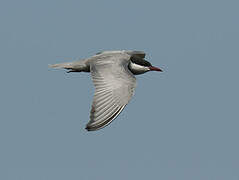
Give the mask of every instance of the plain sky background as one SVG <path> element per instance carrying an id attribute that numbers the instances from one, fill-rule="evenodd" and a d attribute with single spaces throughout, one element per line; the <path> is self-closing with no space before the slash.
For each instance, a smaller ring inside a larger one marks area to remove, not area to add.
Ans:
<path id="1" fill-rule="evenodd" d="M 162 0 L 158 1 L 116 0 L 87 1 L 77 0 L 60 0 L 22 1 L 0 0 L 0 83 L 0 180 L 91 180 L 152 179 L 175 180 L 239 180 L 239 94 L 239 1 L 235 0 L 190 0 Z M 79 58 L 85 58 L 103 50 L 120 50 L 118 49 L 143 50 L 147 53 L 147 58 L 153 65 L 163 68 L 163 73 L 151 72 L 137 77 L 137 85 L 135 96 L 116 120 L 104 129 L 94 132 L 87 132 L 84 128 L 89 119 L 89 113 L 94 90 L 90 75 L 86 73 L 74 73 L 68 74 L 63 70 L 50 70 L 48 64 L 71 61 Z"/>

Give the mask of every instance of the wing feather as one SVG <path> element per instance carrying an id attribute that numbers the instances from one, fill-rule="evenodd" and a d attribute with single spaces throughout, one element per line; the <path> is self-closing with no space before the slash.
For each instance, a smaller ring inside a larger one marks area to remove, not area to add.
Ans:
<path id="1" fill-rule="evenodd" d="M 120 113 L 124 108 L 130 100 L 133 95 L 136 84 L 136 80 L 132 73 L 128 70 L 128 65 L 130 57 L 127 53 L 120 53 L 116 54 L 114 53 L 113 55 L 109 54 L 102 54 L 102 56 L 97 56 L 97 59 L 94 59 L 90 65 L 92 79 L 95 87 L 95 92 L 91 111 L 90 116 L 90 120 L 86 127 L 87 130 L 91 131 L 100 129 L 106 126 L 112 122 Z"/>

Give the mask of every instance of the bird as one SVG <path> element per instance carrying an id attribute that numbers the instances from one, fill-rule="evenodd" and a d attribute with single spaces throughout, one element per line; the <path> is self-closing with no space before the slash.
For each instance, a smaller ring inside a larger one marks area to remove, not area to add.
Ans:
<path id="1" fill-rule="evenodd" d="M 122 111 L 129 102 L 133 95 L 136 85 L 136 80 L 135 75 L 139 75 L 145 73 L 149 71 L 157 71 L 161 72 L 163 70 L 154 66 L 149 62 L 145 58 L 146 54 L 144 51 L 126 50 L 111 50 L 109 51 L 103 51 L 96 54 L 88 58 L 70 62 L 49 65 L 50 68 L 54 68 L 58 69 L 61 68 L 66 69 L 68 73 L 75 72 L 87 72 L 91 73 L 92 80 L 94 85 L 95 89 L 92 106 L 90 113 L 90 119 L 85 128 L 86 130 L 91 131 L 95 131 L 103 128 L 111 123 Z"/>

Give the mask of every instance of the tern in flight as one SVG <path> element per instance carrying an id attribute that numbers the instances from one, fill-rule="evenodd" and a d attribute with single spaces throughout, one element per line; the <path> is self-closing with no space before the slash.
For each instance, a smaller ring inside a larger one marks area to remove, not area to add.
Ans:
<path id="1" fill-rule="evenodd" d="M 134 75 L 138 75 L 150 71 L 163 71 L 159 68 L 155 67 L 151 65 L 151 63 L 145 60 L 145 53 L 142 51 L 132 51 L 122 50 L 120 51 L 105 51 L 98 53 L 92 57 L 72 62 L 63 63 L 51 65 L 48 67 L 55 68 L 63 68 L 68 70 L 68 72 L 90 72 L 95 87 L 95 91 L 92 106 L 90 113 L 90 120 L 86 126 L 86 130 L 91 131 L 98 130 L 110 124 L 120 113 L 129 102 L 134 93 L 134 90 L 136 86 L 136 79 Z"/>

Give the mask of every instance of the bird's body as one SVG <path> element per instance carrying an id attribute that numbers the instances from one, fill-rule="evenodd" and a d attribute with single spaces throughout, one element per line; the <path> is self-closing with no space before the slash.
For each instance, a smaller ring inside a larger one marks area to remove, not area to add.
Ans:
<path id="1" fill-rule="evenodd" d="M 61 68 L 68 69 L 68 72 L 90 72 L 95 88 L 95 92 L 92 106 L 90 114 L 90 120 L 86 127 L 87 131 L 92 131 L 100 129 L 104 127 L 113 121 L 120 113 L 128 103 L 133 95 L 136 84 L 136 78 L 133 76 L 136 75 L 141 74 L 152 70 L 157 71 L 161 71 L 160 69 L 152 66 L 148 61 L 144 60 L 145 53 L 141 51 L 127 51 L 123 50 L 121 51 L 107 51 L 101 52 L 89 58 L 73 62 L 50 65 L 50 67 L 55 68 Z"/>

